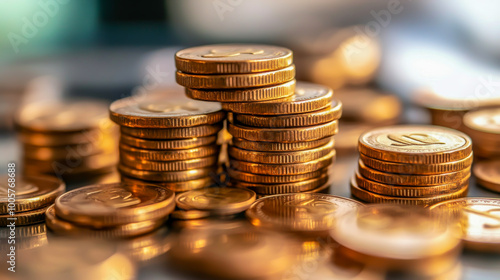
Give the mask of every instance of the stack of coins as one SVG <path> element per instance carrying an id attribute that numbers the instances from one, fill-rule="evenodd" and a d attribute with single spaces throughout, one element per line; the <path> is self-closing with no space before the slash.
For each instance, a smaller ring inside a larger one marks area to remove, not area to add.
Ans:
<path id="1" fill-rule="evenodd" d="M 362 134 L 359 139 L 359 148 L 360 154 L 359 167 L 351 182 L 351 189 L 352 195 L 366 202 L 393 203 L 427 206 L 442 201 L 467 196 L 471 165 L 473 160 L 471 139 L 466 135 L 458 131 L 446 128 L 434 126 L 403 125 L 375 129 Z"/>
<path id="2" fill-rule="evenodd" d="M 120 148 L 120 163 L 118 168 L 122 175 L 122 181 L 138 183 L 153 183 L 168 188 L 176 192 L 191 190 L 205 187 L 213 183 L 211 176 L 216 172 L 220 148 L 216 143 L 218 131 L 222 130 L 225 113 L 221 108 L 220 104 L 193 100 L 186 98 L 181 89 L 174 89 L 148 94 L 140 98 L 132 97 L 126 98 L 113 102 L 110 107 L 110 118 L 121 126 Z"/>
<path id="3" fill-rule="evenodd" d="M 56 199 L 60 195 L 65 191 L 65 184 L 61 181 L 54 177 L 46 176 L 33 176 L 19 177 L 11 176 L 12 172 L 5 175 L 0 175 L 0 226 L 7 226 L 11 224 L 18 226 L 40 223 L 45 220 L 45 211 Z"/>
<path id="4" fill-rule="evenodd" d="M 91 238 L 123 238 L 141 235 L 152 231 L 162 226 L 168 216 L 175 208 L 175 196 L 174 192 L 159 186 L 141 184 L 113 183 L 111 184 L 93 185 L 87 186 L 70 191 L 57 198 L 54 205 L 48 208 L 46 215 L 46 223 L 48 228 L 58 234 L 65 235 L 83 236 Z"/>
<path id="5" fill-rule="evenodd" d="M 86 99 L 82 100 L 50 101 L 33 103 L 23 106 L 15 117 L 15 121 L 23 147 L 24 173 L 30 175 L 47 174 L 68 180 L 85 177 L 104 173 L 114 169 L 118 160 L 116 149 L 118 131 L 116 126 L 107 118 L 108 104 L 101 101 Z"/>

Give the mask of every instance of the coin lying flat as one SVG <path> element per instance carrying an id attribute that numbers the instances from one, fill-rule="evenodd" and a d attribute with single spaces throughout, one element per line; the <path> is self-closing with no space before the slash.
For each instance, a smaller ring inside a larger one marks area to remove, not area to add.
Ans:
<path id="1" fill-rule="evenodd" d="M 232 182 L 233 185 L 240 188 L 246 188 L 254 191 L 259 194 L 264 194 L 269 195 L 291 193 L 296 193 L 301 192 L 310 191 L 323 185 L 328 181 L 328 175 L 322 173 L 319 177 L 307 180 L 297 182 L 287 183 L 265 184 L 243 182 L 234 180 Z"/>
<path id="2" fill-rule="evenodd" d="M 277 70 L 291 65 L 293 60 L 292 50 L 280 47 L 265 45 L 246 45 L 230 44 L 228 45 L 209 45 L 184 49 L 176 53 L 175 57 L 176 67 L 179 71 L 198 74 L 251 73 Z"/>
<path id="3" fill-rule="evenodd" d="M 463 123 L 465 127 L 471 130 L 475 133 L 480 137 L 483 136 L 489 137 L 496 136 L 500 136 L 500 109 L 494 108 L 496 109 L 482 109 L 470 112 L 464 115 L 463 119 Z"/>
<path id="4" fill-rule="evenodd" d="M 318 234 L 326 234 L 334 227 L 335 220 L 339 217 L 352 210 L 363 206 L 362 204 L 353 200 L 347 198 L 324 194 L 312 193 L 296 193 L 294 194 L 286 194 L 267 196 L 256 201 L 246 212 L 247 217 L 254 226 L 267 228 L 269 229 Z"/>
<path id="5" fill-rule="evenodd" d="M 163 182 L 175 182 L 180 181 L 184 182 L 201 178 L 216 174 L 216 171 L 214 167 L 210 167 L 180 171 L 165 172 L 163 171 L 156 171 L 138 170 L 119 163 L 118 167 L 119 171 L 123 174 L 130 177 L 148 181 Z"/>
<path id="6" fill-rule="evenodd" d="M 118 162 L 118 153 L 114 152 L 109 153 L 103 153 L 84 157 L 78 156 L 68 156 L 65 160 L 44 161 L 25 158 L 24 161 L 24 168 L 26 172 L 40 173 L 60 175 L 74 175 L 88 173 L 98 173 L 98 171 L 108 169 L 113 166 Z"/>
<path id="7" fill-rule="evenodd" d="M 67 221 L 82 225 L 98 228 L 123 224 L 140 222 L 146 220 L 163 219 L 173 211 L 175 194 L 171 191 L 158 186 L 148 185 L 137 185 L 122 183 L 94 185 L 84 187 L 70 191 L 57 198 L 55 205 L 55 209 L 58 216 Z"/>
<path id="8" fill-rule="evenodd" d="M 79 155 L 83 157 L 88 156 L 94 155 L 102 153 L 111 152 L 115 147 L 116 143 L 115 139 L 108 138 L 98 143 L 92 143 L 92 142 L 75 145 L 70 145 L 51 147 L 43 147 L 28 145 L 23 145 L 23 151 L 24 157 L 36 160 L 48 161 L 55 160 L 62 160 L 70 156 L 74 153 Z"/>
<path id="9" fill-rule="evenodd" d="M 213 178 L 209 176 L 187 181 L 161 182 L 146 181 L 130 178 L 126 176 L 122 176 L 121 181 L 123 182 L 135 184 L 141 185 L 139 184 L 155 185 L 167 188 L 175 192 L 182 192 L 187 191 L 204 188 L 214 184 Z"/>
<path id="10" fill-rule="evenodd" d="M 184 139 L 162 140 L 151 140 L 138 138 L 123 134 L 120 138 L 120 142 L 127 145 L 134 147 L 143 149 L 160 150 L 166 149 L 167 150 L 190 149 L 215 143 L 218 137 L 215 135 L 204 137 L 200 137 Z"/>
<path id="11" fill-rule="evenodd" d="M 74 224 L 61 219 L 56 216 L 56 212 L 53 205 L 47 208 L 45 220 L 48 228 L 57 234 L 71 236 L 80 236 L 90 238 L 124 238 L 138 236 L 152 231 L 160 227 L 165 221 L 164 219 L 156 220 L 150 220 L 138 222 L 137 223 L 125 224 L 112 227 L 107 227 L 99 229 L 95 229 Z"/>
<path id="12" fill-rule="evenodd" d="M 45 206 L 45 207 L 27 211 L 14 213 L 14 215 L 6 214 L 0 214 L 0 228 L 9 225 L 14 220 L 9 220 L 9 218 L 15 218 L 15 225 L 20 226 L 34 224 L 42 222 L 45 220 L 45 213 L 49 206 Z"/>
<path id="13" fill-rule="evenodd" d="M 233 145 L 242 149 L 248 150 L 261 151 L 265 151 L 284 152 L 293 151 L 306 150 L 316 148 L 327 144 L 331 141 L 335 140 L 331 137 L 327 137 L 316 140 L 301 142 L 265 142 L 251 141 L 240 138 L 233 137 L 231 141 Z"/>
<path id="14" fill-rule="evenodd" d="M 135 148 L 121 143 L 120 148 L 120 152 L 132 158 L 155 161 L 168 161 L 185 160 L 206 157 L 219 153 L 220 147 L 215 145 L 211 145 L 198 147 L 189 149 L 171 150 L 153 150 L 141 149 Z"/>
<path id="15" fill-rule="evenodd" d="M 71 145 L 87 145 L 91 143 L 99 142 L 103 139 L 111 138 L 115 139 L 118 135 L 118 126 L 109 121 L 110 125 L 107 129 L 91 129 L 79 132 L 61 133 L 56 133 L 34 132 L 23 130 L 21 129 L 18 134 L 18 137 L 21 142 L 28 145 L 43 147 L 53 147 Z"/>
<path id="16" fill-rule="evenodd" d="M 190 74 L 178 71 L 176 73 L 176 80 L 179 85 L 189 88 L 210 89 L 233 89 L 259 87 L 271 86 L 288 82 L 295 78 L 295 66 L 293 65 L 288 66 L 288 67 L 272 71 L 247 74 L 202 75 L 194 74 Z"/>
<path id="17" fill-rule="evenodd" d="M 163 171 L 167 172 L 188 170 L 193 169 L 203 168 L 216 165 L 218 162 L 218 155 L 201 158 L 192 159 L 175 161 L 151 161 L 141 160 L 127 155 L 121 152 L 121 155 L 120 161 L 125 165 L 138 170 L 157 171 Z"/>
<path id="18" fill-rule="evenodd" d="M 290 97 L 294 94 L 296 82 L 294 79 L 285 83 L 272 86 L 253 88 L 246 88 L 230 90 L 208 90 L 189 88 L 185 88 L 186 96 L 193 99 L 209 101 L 230 102 L 244 102 L 263 101 L 279 99 Z"/>
<path id="19" fill-rule="evenodd" d="M 446 201 L 436 204 L 429 208 L 438 215 L 444 215 L 444 217 L 450 216 L 458 218 L 458 222 L 463 233 L 464 234 L 462 238 L 467 248 L 483 251 L 496 252 L 500 252 L 500 230 L 498 226 L 500 219 L 499 213 L 500 209 L 500 199 L 492 198 L 471 197 L 469 198 L 462 198 L 454 200 Z"/>
<path id="20" fill-rule="evenodd" d="M 473 168 L 473 173 L 476 177 L 477 182 L 482 186 L 488 189 L 493 191 L 500 192 L 500 163 L 499 159 L 494 161 L 485 161 L 476 163 Z"/>
<path id="21" fill-rule="evenodd" d="M 338 132 L 338 121 L 333 121 L 328 123 L 315 126 L 295 128 L 256 128 L 232 124 L 228 124 L 228 132 L 237 138 L 241 138 L 252 141 L 273 142 L 296 142 L 317 140 L 334 135 Z"/>
<path id="22" fill-rule="evenodd" d="M 191 210 L 177 210 L 173 212 L 172 211 L 171 218 L 179 220 L 193 220 L 207 218 L 211 215 L 209 211 Z"/>
<path id="23" fill-rule="evenodd" d="M 0 214 L 7 214 L 11 210 L 17 213 L 18 212 L 28 211 L 41 208 L 53 203 L 57 197 L 65 191 L 65 184 L 61 181 L 54 177 L 45 176 L 29 177 L 11 177 L 5 174 L 6 175 L 0 175 Z M 11 195 L 15 193 L 15 201 L 11 202 L 14 208 L 9 208 L 9 202 L 8 198 L 13 196 Z"/>
<path id="24" fill-rule="evenodd" d="M 223 103 L 222 105 L 223 109 L 237 113 L 245 114 L 268 115 L 275 115 L 294 114 L 305 113 L 322 109 L 331 105 L 331 100 L 334 92 L 329 88 L 321 85 L 302 82 L 297 82 L 295 90 L 295 94 L 291 96 L 289 100 L 283 101 L 278 100 L 272 101 L 237 103 Z"/>
<path id="25" fill-rule="evenodd" d="M 222 128 L 222 123 L 211 125 L 204 125 L 191 127 L 179 128 L 157 129 L 122 127 L 120 129 L 121 133 L 134 137 L 138 138 L 155 139 L 180 139 L 201 137 L 210 136 L 215 134 L 219 132 Z"/>
<path id="26" fill-rule="evenodd" d="M 227 172 L 230 177 L 236 179 L 236 180 L 250 183 L 271 184 L 287 183 L 298 182 L 315 178 L 327 172 L 327 169 L 322 169 L 309 173 L 293 175 L 284 175 L 280 176 L 276 175 L 270 176 L 272 175 L 265 175 L 255 174 L 244 172 L 239 171 L 231 168 L 228 168 Z"/>
<path id="27" fill-rule="evenodd" d="M 109 108 L 111 120 L 122 126 L 148 128 L 173 128 L 188 127 L 218 123 L 225 118 L 225 114 L 221 109 L 220 104 L 212 102 L 197 101 L 184 97 L 182 89 L 178 89 L 173 92 L 159 92 L 155 94 L 149 94 L 144 98 L 138 100 L 134 97 L 131 97 L 118 100 L 112 103 Z"/>
<path id="28" fill-rule="evenodd" d="M 471 141 L 469 137 L 463 133 L 450 129 L 433 126 L 411 125 L 402 125 L 400 126 L 393 126 L 374 129 L 361 135 L 359 139 L 359 151 L 367 156 L 381 160 L 387 161 L 407 163 L 426 164 L 435 164 L 461 160 L 469 156 L 472 150 Z"/>
<path id="29" fill-rule="evenodd" d="M 210 188 L 186 192 L 178 195 L 176 201 L 178 207 L 184 209 L 189 210 L 193 209 L 197 210 L 208 211 L 215 214 L 224 215 L 229 215 L 239 213 L 244 211 L 255 201 L 256 195 L 253 191 L 244 189 L 232 188 L 221 188 L 218 187 L 214 188 Z"/>

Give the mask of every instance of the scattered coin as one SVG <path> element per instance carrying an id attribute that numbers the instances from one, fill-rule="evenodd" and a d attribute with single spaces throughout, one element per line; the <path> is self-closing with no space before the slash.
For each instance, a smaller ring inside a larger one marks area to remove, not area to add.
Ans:
<path id="1" fill-rule="evenodd" d="M 500 160 L 495 160 L 493 161 L 484 161 L 476 163 L 473 168 L 473 173 L 476 177 L 477 182 L 482 186 L 492 191 L 500 192 Z"/>

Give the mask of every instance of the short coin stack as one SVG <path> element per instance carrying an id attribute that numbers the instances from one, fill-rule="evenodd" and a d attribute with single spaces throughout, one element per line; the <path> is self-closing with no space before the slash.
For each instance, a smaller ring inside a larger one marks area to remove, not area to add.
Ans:
<path id="1" fill-rule="evenodd" d="M 193 100 L 186 98 L 181 90 L 172 90 L 148 94 L 140 99 L 130 97 L 113 102 L 110 107 L 110 118 L 121 126 L 119 171 L 122 175 L 122 181 L 137 183 L 146 183 L 150 182 L 170 189 L 175 192 L 191 190 L 205 187 L 213 183 L 211 176 L 215 173 L 217 168 L 220 148 L 216 143 L 218 133 L 222 128 L 222 122 L 225 118 L 225 112 L 221 110 L 220 104 Z"/>
<path id="2" fill-rule="evenodd" d="M 34 103 L 23 106 L 16 116 L 15 121 L 23 147 L 24 173 L 31 175 L 46 174 L 66 179 L 80 178 L 84 176 L 101 174 L 114 168 L 118 160 L 116 146 L 118 133 L 117 128 L 107 117 L 108 104 L 102 101 L 87 99 L 78 100 L 47 101 Z"/>
<path id="3" fill-rule="evenodd" d="M 359 168 L 351 182 L 351 189 L 352 195 L 366 202 L 387 203 L 394 203 L 427 206 L 441 201 L 463 197 L 467 195 L 470 172 L 473 157 L 471 139 L 466 135 L 456 130 L 435 126 L 411 125 L 401 125 L 375 129 L 362 134 L 359 139 L 359 149 L 360 153 Z"/>
<path id="4" fill-rule="evenodd" d="M 291 51 L 283 48 L 257 45 L 214 45 L 183 50 L 176 53 L 177 82 L 186 88 L 187 97 L 212 101 L 221 101 L 223 109 L 230 111 L 228 129 L 233 138 L 228 150 L 230 165 L 228 172 L 234 186 L 248 188 L 260 195 L 264 195 L 319 190 L 323 188 L 328 180 L 327 167 L 331 164 L 334 154 L 332 135 L 337 134 L 338 126 L 337 122 L 341 114 L 341 103 L 332 99 L 333 91 L 327 87 L 314 84 L 295 82 L 295 75 Z"/>
<path id="5" fill-rule="evenodd" d="M 63 194 L 56 200 L 55 205 L 48 208 L 46 215 L 47 227 L 57 234 L 84 236 L 88 238 L 123 238 L 141 235 L 152 231 L 162 226 L 168 216 L 175 208 L 175 193 L 163 187 L 143 184 L 139 185 L 124 183 L 111 183 L 113 184 L 91 185 L 76 189 Z"/>

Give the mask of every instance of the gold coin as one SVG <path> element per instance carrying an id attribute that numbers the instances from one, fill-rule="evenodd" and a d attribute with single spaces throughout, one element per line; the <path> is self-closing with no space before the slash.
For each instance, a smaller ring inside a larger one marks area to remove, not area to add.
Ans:
<path id="1" fill-rule="evenodd" d="M 77 225 L 61 219 L 57 217 L 54 206 L 52 204 L 47 210 L 45 220 L 48 228 L 57 234 L 72 236 L 80 236 L 88 238 L 125 238 L 137 236 L 145 234 L 155 230 L 163 225 L 165 221 L 164 219 L 143 221 L 139 222 L 97 229 Z"/>
<path id="2" fill-rule="evenodd" d="M 292 114 L 305 113 L 319 110 L 331 105 L 333 92 L 330 88 L 316 84 L 302 82 L 298 82 L 295 89 L 295 94 L 285 101 L 277 100 L 258 102 L 248 102 L 244 103 L 240 102 L 234 103 L 223 103 L 222 105 L 223 109 L 237 113 L 246 114 L 269 115 L 277 115 Z"/>
<path id="3" fill-rule="evenodd" d="M 209 211 L 191 210 L 176 210 L 171 214 L 171 218 L 179 220 L 193 220 L 207 218 L 211 215 Z"/>
<path id="4" fill-rule="evenodd" d="M 293 175 L 284 175 L 280 176 L 276 175 L 262 175 L 243 172 L 230 168 L 228 168 L 227 172 L 230 177 L 236 179 L 236 180 L 250 183 L 269 184 L 289 183 L 298 182 L 315 178 L 327 172 L 326 168 L 309 173 Z"/>
<path id="5" fill-rule="evenodd" d="M 215 145 L 203 146 L 189 149 L 171 150 L 153 150 L 141 149 L 135 148 L 121 143 L 120 148 L 120 152 L 128 157 L 133 158 L 145 160 L 158 161 L 169 161 L 184 160 L 207 157 L 216 154 L 218 154 L 220 150 L 220 146 Z"/>
<path id="6" fill-rule="evenodd" d="M 268 229 L 308 233 L 324 235 L 335 226 L 336 219 L 346 213 L 362 206 L 362 204 L 354 200 L 342 197 L 325 194 L 313 193 L 297 193 L 295 194 L 285 194 L 268 196 L 260 199 L 253 204 L 246 212 L 246 216 L 254 226 L 268 228 Z"/>
<path id="7" fill-rule="evenodd" d="M 429 274 L 436 275 L 447 271 L 456 265 L 457 259 L 461 252 L 460 241 L 455 227 L 450 227 L 448 223 L 440 221 L 434 217 L 425 209 L 392 205 L 371 205 L 348 213 L 338 218 L 338 223 L 331 233 L 332 238 L 339 244 L 342 255 L 350 257 L 355 261 L 383 269 L 411 272 L 421 274 Z"/>
<path id="8" fill-rule="evenodd" d="M 247 74 L 224 74 L 206 75 L 190 74 L 177 71 L 176 74 L 176 80 L 179 85 L 189 88 L 208 89 L 234 89 L 258 87 L 272 86 L 288 82 L 295 78 L 295 66 L 291 64 L 291 66 L 273 71 Z"/>
<path id="9" fill-rule="evenodd" d="M 63 160 L 45 161 L 30 159 L 24 159 L 24 169 L 29 172 L 39 173 L 54 174 L 57 176 L 87 173 L 95 172 L 116 165 L 118 161 L 118 154 L 114 152 L 112 153 L 107 153 L 92 155 L 90 156 L 70 155 Z"/>
<path id="10" fill-rule="evenodd" d="M 209 176 L 216 173 L 216 168 L 212 167 L 203 168 L 186 170 L 182 171 L 167 172 L 159 171 L 153 171 L 139 170 L 126 166 L 120 163 L 118 166 L 119 171 L 123 174 L 130 177 L 148 181 L 163 182 L 175 182 L 179 181 L 184 182 L 198 179 Z"/>
<path id="11" fill-rule="evenodd" d="M 384 184 L 395 185 L 425 186 L 430 186 L 448 184 L 455 183 L 461 180 L 470 175 L 470 166 L 464 169 L 459 171 L 434 175 L 410 175 L 406 174 L 386 173 L 378 171 L 368 167 L 360 160 L 359 163 L 359 172 L 362 176 L 374 181 L 376 181 Z"/>
<path id="12" fill-rule="evenodd" d="M 477 182 L 482 186 L 492 191 L 500 192 L 500 160 L 495 160 L 493 161 L 484 161 L 476 163 L 473 168 L 473 173 L 476 177 Z"/>
<path id="13" fill-rule="evenodd" d="M 214 183 L 213 177 L 204 177 L 197 179 L 187 181 L 167 182 L 162 182 L 146 181 L 130 178 L 122 175 L 121 180 L 123 182 L 135 184 L 139 184 L 155 185 L 170 189 L 175 192 L 181 192 L 193 190 L 208 187 Z"/>
<path id="14" fill-rule="evenodd" d="M 85 130 L 99 128 L 107 123 L 108 115 L 108 103 L 98 100 L 84 99 L 78 100 L 74 100 L 46 101 L 33 103 L 23 106 L 15 116 L 15 122 L 17 126 L 27 130 L 39 132 L 77 132 Z"/>
<path id="15" fill-rule="evenodd" d="M 13 212 L 14 215 L 8 214 L 0 214 L 0 227 L 5 227 L 12 223 L 15 223 L 16 227 L 19 226 L 34 224 L 42 222 L 45 220 L 45 213 L 49 206 L 45 206 L 45 207 L 32 210 L 23 212 Z"/>
<path id="16" fill-rule="evenodd" d="M 296 142 L 316 140 L 337 134 L 338 130 L 338 121 L 333 121 L 328 123 L 315 126 L 295 128 L 256 128 L 237 125 L 229 123 L 228 126 L 228 132 L 237 138 L 241 138 L 252 141 L 273 142 Z"/>
<path id="17" fill-rule="evenodd" d="M 71 145 L 89 145 L 89 143 L 100 143 L 107 139 L 115 139 L 119 134 L 119 127 L 115 124 L 108 120 L 107 123 L 110 125 L 104 129 L 92 129 L 79 132 L 61 133 L 51 133 L 33 132 L 24 130 L 20 130 L 18 134 L 19 141 L 27 145 L 43 147 L 53 147 Z"/>
<path id="18" fill-rule="evenodd" d="M 293 60 L 292 50 L 281 47 L 265 45 L 242 45 L 232 44 L 230 45 L 210 45 L 188 48 L 177 52 L 175 56 L 175 61 L 177 70 L 188 73 L 203 74 L 220 74 L 231 73 L 233 74 L 263 72 L 277 70 L 291 65 Z"/>
<path id="19" fill-rule="evenodd" d="M 190 98 L 200 100 L 226 102 L 242 102 L 265 101 L 285 98 L 293 95 L 295 91 L 296 80 L 292 80 L 285 83 L 272 86 L 253 88 L 247 88 L 231 90 L 208 90 L 189 88 L 185 88 L 186 95 Z"/>
<path id="20" fill-rule="evenodd" d="M 357 185 L 362 189 L 378 194 L 389 196 L 402 197 L 430 197 L 448 194 L 458 191 L 462 189 L 468 185 L 470 176 L 467 176 L 461 181 L 443 185 L 429 186 L 409 186 L 389 185 L 370 180 L 365 178 L 358 172 L 356 172 L 355 177 Z"/>
<path id="21" fill-rule="evenodd" d="M 228 118 L 234 123 L 240 123 L 247 126 L 275 128 L 290 127 L 301 127 L 318 125 L 336 120 L 340 118 L 342 110 L 341 103 L 334 100 L 332 106 L 328 108 L 308 113 L 286 115 L 270 116 L 239 114 L 229 113 Z"/>
<path id="22" fill-rule="evenodd" d="M 355 197 L 365 202 L 372 203 L 391 203 L 405 205 L 423 206 L 425 207 L 442 201 L 454 199 L 463 197 L 467 196 L 468 188 L 468 183 L 465 183 L 462 188 L 454 192 L 441 195 L 437 195 L 429 197 L 397 197 L 377 194 L 366 190 L 359 187 L 355 178 L 352 178 L 351 183 L 351 194 Z"/>
<path id="23" fill-rule="evenodd" d="M 56 198 L 65 191 L 65 184 L 56 178 L 47 176 L 29 177 L 11 177 L 6 174 L 4 175 L 0 175 L 0 214 L 6 214 L 11 211 L 15 213 L 38 209 L 53 203 Z M 9 200 L 9 198 L 15 197 L 15 200 Z"/>
<path id="24" fill-rule="evenodd" d="M 410 164 L 393 162 L 383 161 L 377 159 L 371 158 L 363 154 L 359 154 L 360 158 L 365 165 L 371 168 L 384 172 L 403 174 L 435 175 L 446 173 L 456 172 L 467 168 L 471 166 L 473 159 L 473 155 L 471 154 L 467 157 L 461 160 L 456 161 L 437 164 Z"/>
<path id="25" fill-rule="evenodd" d="M 295 175 L 299 174 L 310 173 L 322 169 L 326 167 L 332 163 L 335 156 L 335 151 L 333 150 L 330 154 L 320 159 L 307 162 L 303 163 L 291 164 L 268 164 L 254 163 L 230 159 L 230 167 L 244 172 L 266 175 Z"/>
<path id="26" fill-rule="evenodd" d="M 114 183 L 110 184 L 92 185 L 73 190 L 65 193 L 56 199 L 55 208 L 57 215 L 61 218 L 70 222 L 91 227 L 98 228 L 123 224 L 134 223 L 149 220 L 164 219 L 172 212 L 175 206 L 174 200 L 175 194 L 171 191 L 161 187 L 152 185 L 136 185 L 124 183 Z"/>
<path id="27" fill-rule="evenodd" d="M 306 162 L 318 159 L 328 155 L 332 151 L 334 144 L 333 146 L 333 141 L 321 147 L 308 150 L 299 151 L 281 152 L 268 152 L 250 151 L 238 148 L 234 146 L 228 146 L 228 154 L 233 158 L 240 160 L 251 162 L 273 164 L 290 164 Z"/>
<path id="28" fill-rule="evenodd" d="M 298 182 L 286 183 L 265 184 L 251 183 L 244 182 L 233 180 L 232 183 L 235 187 L 244 188 L 252 190 L 259 194 L 273 195 L 274 194 L 296 193 L 301 192 L 310 191 L 320 186 L 325 184 L 328 180 L 328 175 L 323 174 L 318 177 L 311 179 Z"/>
<path id="29" fill-rule="evenodd" d="M 195 190 L 179 194 L 176 198 L 177 207 L 187 210 L 197 210 L 208 211 L 215 214 L 228 215 L 239 213 L 244 211 L 256 200 L 256 194 L 252 190 L 233 188 L 222 188 L 217 187 L 213 188 L 208 188 L 199 190 Z"/>
<path id="30" fill-rule="evenodd" d="M 120 138 L 120 142 L 130 146 L 143 149 L 160 150 L 176 150 L 189 149 L 203 146 L 215 143 L 218 137 L 214 135 L 205 137 L 191 138 L 185 139 L 163 140 L 150 140 L 138 138 L 133 137 L 128 135 L 122 134 Z"/>
<path id="31" fill-rule="evenodd" d="M 290 143 L 282 142 L 263 142 L 251 141 L 240 138 L 233 137 L 232 140 L 232 144 L 237 147 L 242 149 L 249 150 L 258 151 L 281 152 L 296 151 L 312 149 L 328 144 L 331 141 L 335 140 L 331 137 L 327 137 L 316 140 L 300 142 L 288 142 Z M 333 145 L 336 146 L 336 144 Z"/>
<path id="32" fill-rule="evenodd" d="M 44 147 L 28 145 L 23 145 L 23 153 L 25 158 L 47 161 L 48 160 L 62 160 L 68 157 L 72 157 L 74 153 L 80 155 L 81 157 L 94 155 L 113 151 L 115 148 L 117 143 L 116 139 L 111 138 L 107 138 L 97 143 L 84 143 L 76 145 L 72 145 L 49 147 Z"/>
<path id="33" fill-rule="evenodd" d="M 210 136 L 216 134 L 223 128 L 222 123 L 220 123 L 213 125 L 205 125 L 192 127 L 180 128 L 158 129 L 137 128 L 127 127 L 121 127 L 120 129 L 122 134 L 125 134 L 134 137 L 150 139 L 174 139 L 195 138 L 199 137 Z"/>
<path id="34" fill-rule="evenodd" d="M 498 213 L 500 210 L 500 199 L 492 198 L 470 197 L 446 201 L 430 206 L 431 211 L 443 216 L 456 216 L 460 228 L 463 234 L 462 238 L 467 248 L 483 251 L 496 252 L 500 252 L 500 230 L 497 225 L 500 220 Z"/>
<path id="35" fill-rule="evenodd" d="M 496 108 L 491 109 L 482 109 L 470 112 L 464 115 L 463 119 L 463 123 L 465 126 L 467 128 L 474 131 L 480 138 L 484 135 L 488 136 L 492 136 L 500 140 L 500 109 Z"/>
<path id="36" fill-rule="evenodd" d="M 188 127 L 218 123 L 225 118 L 225 112 L 222 111 L 219 103 L 199 101 L 186 98 L 181 89 L 177 89 L 170 92 L 160 92 L 157 94 L 149 94 L 144 98 L 137 100 L 136 96 L 118 100 L 112 103 L 109 108 L 111 120 L 122 126 L 146 128 L 173 128 Z"/>
<path id="37" fill-rule="evenodd" d="M 392 126 L 379 128 L 366 132 L 359 137 L 359 151 L 367 156 L 381 160 L 395 162 L 425 164 L 432 164 L 456 161 L 463 159 L 470 155 L 472 150 L 471 141 L 469 137 L 463 133 L 451 129 L 433 126 L 415 125 L 403 125 L 399 126 Z"/>
<path id="38" fill-rule="evenodd" d="M 158 171 L 164 171 L 168 172 L 173 171 L 181 171 L 185 170 L 202 168 L 212 166 L 218 164 L 218 156 L 213 156 L 201 158 L 185 160 L 173 161 L 149 161 L 137 159 L 129 156 L 125 154 L 121 153 L 120 163 L 139 170 Z"/>

